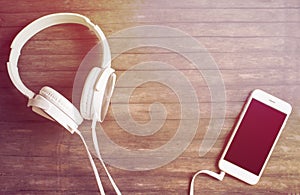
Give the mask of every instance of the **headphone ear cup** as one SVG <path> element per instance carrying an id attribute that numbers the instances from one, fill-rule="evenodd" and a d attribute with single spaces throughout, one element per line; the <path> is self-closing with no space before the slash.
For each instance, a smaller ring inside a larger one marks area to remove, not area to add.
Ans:
<path id="1" fill-rule="evenodd" d="M 112 96 L 114 90 L 116 79 L 116 75 L 117 74 L 113 73 L 109 76 L 107 83 L 105 87 L 104 95 L 102 105 L 100 119 L 101 123 L 103 121 L 108 111 L 109 106 L 110 102 L 110 100 Z"/>
<path id="2" fill-rule="evenodd" d="M 116 76 L 113 69 L 109 67 L 109 68 L 102 69 L 97 67 L 94 67 L 87 76 L 82 93 L 80 106 L 80 110 L 83 117 L 88 120 L 92 120 L 96 113 L 97 121 L 103 121 L 108 110 L 110 99 L 112 95 L 116 80 Z"/>
<path id="3" fill-rule="evenodd" d="M 70 118 L 78 125 L 80 125 L 83 121 L 83 119 L 80 114 L 76 107 L 68 100 L 63 96 L 59 93 L 53 89 L 49 87 L 45 86 L 40 91 L 40 95 L 56 106 L 59 109 L 66 115 Z"/>
<path id="4" fill-rule="evenodd" d="M 80 112 L 83 118 L 87 120 L 92 120 L 93 116 L 92 115 L 92 100 L 93 100 L 95 84 L 100 74 L 101 70 L 102 69 L 98 67 L 94 67 L 89 73 L 85 81 L 85 83 L 82 92 L 80 104 Z"/>
<path id="5" fill-rule="evenodd" d="M 44 97 L 42 95 L 38 94 L 33 99 L 29 100 L 28 106 L 32 106 L 32 110 L 36 113 L 46 118 L 57 122 L 72 133 L 74 133 L 74 130 L 78 127 L 77 123 L 67 115 L 54 104 Z"/>
<path id="6" fill-rule="evenodd" d="M 28 102 L 28 106 L 32 106 L 32 110 L 38 114 L 42 116 L 51 120 L 55 120 L 56 121 L 72 133 L 73 133 L 76 128 L 83 122 L 83 120 L 79 112 L 71 102 L 70 102 L 55 90 L 49 87 L 44 87 L 39 91 L 41 92 Z"/>
<path id="7" fill-rule="evenodd" d="M 44 111 L 48 107 L 49 103 L 42 98 L 38 97 L 41 95 L 37 95 L 34 99 L 29 100 L 28 106 L 32 106 L 32 111 L 39 115 L 43 116 L 43 117 L 53 121 L 55 121 L 51 116 Z"/>

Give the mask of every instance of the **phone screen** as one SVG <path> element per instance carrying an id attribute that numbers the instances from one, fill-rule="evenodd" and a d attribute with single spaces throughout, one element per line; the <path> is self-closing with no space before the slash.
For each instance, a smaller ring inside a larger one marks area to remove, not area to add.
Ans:
<path id="1" fill-rule="evenodd" d="M 277 110 L 254 99 L 252 99 L 248 108 L 244 116 L 227 152 L 224 159 L 258 176 L 260 172 L 278 134 L 285 119 L 287 115 L 284 113 Z"/>

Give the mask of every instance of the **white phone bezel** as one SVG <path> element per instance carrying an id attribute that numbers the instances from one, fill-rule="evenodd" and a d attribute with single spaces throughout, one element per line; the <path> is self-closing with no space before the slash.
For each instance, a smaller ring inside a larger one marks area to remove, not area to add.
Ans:
<path id="1" fill-rule="evenodd" d="M 249 184 L 254 185 L 258 182 L 264 170 L 267 163 L 276 144 L 284 127 L 289 116 L 291 112 L 292 108 L 290 104 L 261 90 L 257 89 L 252 92 L 245 105 L 240 115 L 239 119 L 229 140 L 219 162 L 219 168 L 223 171 Z M 260 172 L 259 175 L 257 175 L 246 170 L 224 159 L 224 158 L 233 139 L 240 125 L 249 106 L 252 99 L 254 99 L 286 114 L 287 115 L 275 140 Z"/>

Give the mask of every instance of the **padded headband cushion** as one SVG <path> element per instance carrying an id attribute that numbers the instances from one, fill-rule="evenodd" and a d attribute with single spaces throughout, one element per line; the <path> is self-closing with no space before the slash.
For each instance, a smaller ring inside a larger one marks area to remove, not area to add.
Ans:
<path id="1" fill-rule="evenodd" d="M 81 116 L 79 112 L 73 104 L 63 96 L 59 93 L 53 89 L 49 87 L 45 86 L 40 91 L 40 95 L 47 99 L 49 101 L 61 110 L 68 116 L 78 125 L 79 125 L 83 122 L 83 118 Z"/>
<path id="2" fill-rule="evenodd" d="M 46 15 L 32 22 L 19 32 L 17 36 L 14 39 L 11 45 L 11 51 L 9 57 L 9 62 L 7 62 L 7 67 L 10 78 L 15 86 L 19 91 L 30 99 L 32 99 L 35 95 L 35 93 L 26 87 L 22 81 L 19 74 L 18 65 L 19 58 L 22 49 L 26 42 L 31 39 L 34 35 L 43 30 L 49 27 L 56 25 L 70 23 L 79 24 L 83 25 L 87 27 L 95 33 L 98 38 L 102 43 L 103 56 L 101 68 L 105 68 L 110 67 L 111 57 L 110 49 L 106 38 L 102 30 L 98 26 L 94 24 L 86 17 L 82 15 L 74 13 L 56 13 L 54 14 Z"/>

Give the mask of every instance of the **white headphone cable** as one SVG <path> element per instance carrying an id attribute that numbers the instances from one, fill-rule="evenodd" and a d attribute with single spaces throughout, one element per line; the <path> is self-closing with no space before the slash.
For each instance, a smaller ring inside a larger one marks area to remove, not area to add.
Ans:
<path id="1" fill-rule="evenodd" d="M 95 176 L 99 190 L 101 195 L 105 195 L 105 193 L 97 168 L 90 152 L 86 142 L 80 131 L 77 129 L 75 129 L 74 132 L 79 135 L 79 136 L 84 144 L 86 150 Z M 113 179 L 109 173 L 107 168 L 100 154 L 99 149 L 98 147 L 95 147 L 98 158 L 100 161 L 106 172 L 113 187 L 117 195 L 121 195 L 121 193 Z M 95 127 L 93 123 L 92 124 L 92 133 L 94 145 L 98 143 L 99 142 L 95 142 L 95 140 L 94 136 L 96 136 Z"/>
<path id="2" fill-rule="evenodd" d="M 88 154 L 89 159 L 96 179 L 98 186 L 101 195 L 105 195 L 104 189 L 98 172 L 97 168 L 93 159 L 86 143 L 83 136 L 82 135 L 80 131 L 76 129 L 74 132 L 78 134 L 84 144 L 85 147 Z"/>
<path id="3" fill-rule="evenodd" d="M 96 128 L 97 118 L 98 118 L 96 113 L 98 112 L 93 112 L 95 113 L 92 121 L 92 136 L 94 145 L 97 155 L 97 156 L 106 172 L 109 179 L 114 189 L 117 194 L 117 195 L 121 195 L 121 193 L 119 189 L 114 181 L 107 168 L 101 156 L 98 143 L 96 132 Z"/>
<path id="4" fill-rule="evenodd" d="M 222 181 L 225 175 L 225 172 L 222 171 L 218 174 L 214 172 L 207 170 L 200 170 L 202 171 L 197 171 L 199 172 L 195 173 L 191 181 L 190 188 L 190 193 L 188 194 L 193 195 L 194 195 L 194 182 L 196 177 L 200 174 L 206 174 L 219 180 Z"/>

